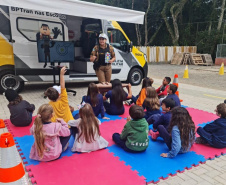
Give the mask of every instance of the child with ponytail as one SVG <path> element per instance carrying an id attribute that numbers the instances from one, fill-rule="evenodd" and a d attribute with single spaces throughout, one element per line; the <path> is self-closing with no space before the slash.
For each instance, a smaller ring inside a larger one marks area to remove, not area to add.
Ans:
<path id="1" fill-rule="evenodd" d="M 80 108 L 79 112 L 79 116 L 80 118 L 75 120 L 71 120 L 67 123 L 71 126 L 71 130 L 72 129 L 78 128 L 78 133 L 75 132 L 75 133 L 71 135 L 76 138 L 75 139 L 72 149 L 72 152 L 89 152 L 94 151 L 105 148 L 108 146 L 108 142 L 101 136 L 99 126 L 102 123 L 95 116 L 92 108 L 90 104 L 86 103 Z"/>
<path id="2" fill-rule="evenodd" d="M 30 153 L 30 158 L 35 160 L 42 161 L 49 161 L 57 159 L 61 154 L 61 153 L 67 149 L 69 138 L 70 140 L 70 131 L 67 124 L 63 119 L 59 118 L 56 119 L 56 122 L 51 122 L 51 118 L 53 117 L 53 109 L 51 105 L 47 104 L 43 104 L 38 110 L 38 113 L 33 125 L 30 130 L 31 134 L 34 135 L 35 142 L 32 146 Z"/>

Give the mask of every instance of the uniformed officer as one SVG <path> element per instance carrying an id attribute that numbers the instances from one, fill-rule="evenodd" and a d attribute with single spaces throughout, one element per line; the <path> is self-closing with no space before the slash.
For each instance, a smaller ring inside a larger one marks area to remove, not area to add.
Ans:
<path id="1" fill-rule="evenodd" d="M 101 33 L 99 36 L 99 45 L 96 45 L 93 49 L 90 57 L 90 61 L 93 62 L 94 62 L 94 69 L 98 78 L 98 80 L 100 83 L 104 83 L 108 84 L 111 80 L 111 76 L 112 72 L 111 64 L 115 61 L 115 55 L 114 50 L 112 46 L 106 43 L 107 39 L 107 35 L 105 33 Z"/>

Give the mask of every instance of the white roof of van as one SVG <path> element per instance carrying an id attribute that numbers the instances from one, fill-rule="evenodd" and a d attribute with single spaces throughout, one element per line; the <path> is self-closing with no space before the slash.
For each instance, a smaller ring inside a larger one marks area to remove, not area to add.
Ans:
<path id="1" fill-rule="evenodd" d="M 10 6 L 28 9 L 44 11 L 57 13 L 76 16 L 92 18 L 103 19 L 108 20 L 112 20 L 124 22 L 140 24 L 143 24 L 144 16 L 144 12 L 137 11 L 120 8 L 118 8 L 110 6 L 102 5 L 94 3 L 86 2 L 78 0 L 24 0 L 0 0 L 0 5 Z"/>

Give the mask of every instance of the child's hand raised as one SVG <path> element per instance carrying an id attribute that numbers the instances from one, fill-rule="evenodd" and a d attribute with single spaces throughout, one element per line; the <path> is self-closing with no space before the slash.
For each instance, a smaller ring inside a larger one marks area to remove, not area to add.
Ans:
<path id="1" fill-rule="evenodd" d="M 163 153 L 159 156 L 166 158 L 168 157 L 167 153 Z"/>
<path id="2" fill-rule="evenodd" d="M 67 72 L 65 71 L 67 71 L 65 66 L 61 68 L 60 74 L 63 75 Z"/>
<path id="3" fill-rule="evenodd" d="M 130 121 L 131 121 L 131 117 L 129 115 L 127 118 L 127 122 Z"/>

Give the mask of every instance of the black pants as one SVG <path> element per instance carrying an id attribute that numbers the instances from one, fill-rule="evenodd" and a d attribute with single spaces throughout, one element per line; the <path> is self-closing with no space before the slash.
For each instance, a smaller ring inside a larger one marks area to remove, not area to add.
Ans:
<path id="1" fill-rule="evenodd" d="M 65 137 L 61 136 L 60 135 L 60 140 L 62 147 L 62 152 L 63 152 L 65 147 L 69 141 L 70 140 L 70 136 L 72 135 L 70 135 Z"/>
<path id="2" fill-rule="evenodd" d="M 159 131 L 160 137 L 162 137 L 164 141 L 169 149 L 170 150 L 171 150 L 172 138 L 172 137 L 167 130 L 163 125 L 159 125 L 157 129 Z"/>
<path id="3" fill-rule="evenodd" d="M 72 127 L 70 128 L 71 134 L 71 136 L 75 138 L 75 137 L 78 132 L 78 128 L 76 127 Z"/>
<path id="4" fill-rule="evenodd" d="M 105 101 L 103 102 L 104 106 L 105 109 L 107 114 L 112 115 L 120 115 L 124 114 L 125 108 L 124 110 L 124 106 L 123 106 L 120 108 L 119 108 L 116 110 L 111 109 L 110 104 L 109 102 Z"/>

